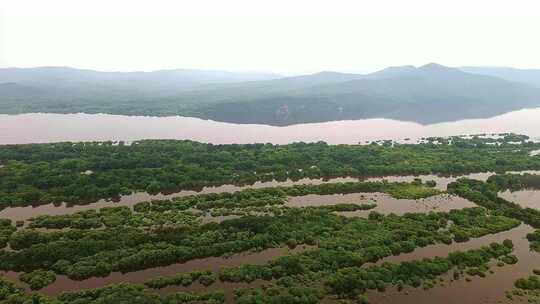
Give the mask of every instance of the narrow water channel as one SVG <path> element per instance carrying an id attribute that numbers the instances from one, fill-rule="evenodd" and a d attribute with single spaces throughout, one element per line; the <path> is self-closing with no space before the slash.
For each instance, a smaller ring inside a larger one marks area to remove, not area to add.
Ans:
<path id="1" fill-rule="evenodd" d="M 534 231 L 533 227 L 523 224 L 511 230 L 471 240 L 465 243 L 455 243 L 450 246 L 438 245 L 428 246 L 424 248 L 418 249 L 411 253 L 387 258 L 383 261 L 392 262 L 397 262 L 413 260 L 437 256 L 446 256 L 450 251 L 475 249 L 493 242 L 501 242 L 505 239 L 511 239 L 514 244 L 514 254 L 519 258 L 518 263 L 501 267 L 492 265 L 493 274 L 488 273 L 484 279 L 475 275 L 469 283 L 463 278 L 450 283 L 452 272 L 444 276 L 444 282 L 426 291 L 422 287 L 416 288 L 406 288 L 401 291 L 391 288 L 387 289 L 384 293 L 371 291 L 367 294 L 371 303 L 384 304 L 431 304 L 435 303 L 448 304 L 513 303 L 505 297 L 505 291 L 512 289 L 515 281 L 519 278 L 531 275 L 534 268 L 540 269 L 540 254 L 529 250 L 529 243 L 525 237 L 527 233 Z"/>
<path id="2" fill-rule="evenodd" d="M 304 251 L 313 249 L 315 247 L 302 245 L 293 249 L 285 248 L 270 248 L 259 252 L 235 254 L 229 257 L 212 257 L 192 260 L 187 262 L 174 264 L 167 266 L 151 268 L 143 270 L 125 273 L 115 272 L 106 277 L 96 277 L 78 281 L 69 279 L 66 275 L 58 275 L 55 282 L 39 291 L 41 293 L 52 296 L 58 295 L 63 292 L 74 291 L 84 288 L 96 288 L 115 283 L 125 282 L 138 283 L 143 283 L 148 280 L 160 276 L 168 276 L 200 270 L 207 270 L 218 271 L 220 268 L 238 266 L 242 264 L 263 264 L 280 256 Z M 18 272 L 11 271 L 2 273 L 9 279 L 18 282 L 22 286 L 26 285 L 18 281 Z M 219 284 L 214 284 L 211 289 L 215 289 Z M 162 293 L 167 289 L 162 289 Z"/>
<path id="3" fill-rule="evenodd" d="M 327 179 L 310 179 L 306 178 L 295 181 L 289 180 L 282 182 L 277 181 L 261 182 L 256 182 L 251 185 L 245 185 L 241 186 L 228 184 L 226 185 L 205 187 L 198 191 L 186 190 L 171 194 L 162 194 L 152 195 L 145 192 L 139 192 L 123 196 L 116 201 L 108 200 L 102 200 L 92 203 L 83 205 L 51 204 L 21 207 L 11 207 L 0 210 L 0 218 L 8 218 L 14 221 L 24 220 L 41 215 L 58 215 L 69 214 L 84 210 L 97 209 L 112 206 L 126 206 L 131 207 L 139 202 L 154 200 L 167 199 L 197 194 L 231 192 L 240 191 L 246 189 L 255 189 L 268 187 L 300 185 L 305 184 L 315 184 L 345 182 L 356 182 L 360 180 L 371 181 L 379 181 L 386 180 L 390 182 L 410 182 L 419 177 L 422 181 L 433 180 L 437 183 L 436 188 L 440 190 L 445 190 L 448 184 L 458 179 L 463 177 L 485 181 L 495 173 L 491 172 L 477 173 L 459 176 L 448 177 L 432 175 L 406 176 L 395 176 L 373 177 L 361 179 L 350 177 Z M 511 173 L 523 173 L 540 174 L 540 171 L 522 171 L 518 172 L 508 172 Z"/>

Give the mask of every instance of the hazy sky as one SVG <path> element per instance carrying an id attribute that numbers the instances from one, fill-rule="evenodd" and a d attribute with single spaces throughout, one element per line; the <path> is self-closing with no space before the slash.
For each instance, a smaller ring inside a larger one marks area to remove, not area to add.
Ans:
<path id="1" fill-rule="evenodd" d="M 152 70 L 166 68 L 192 68 L 238 70 L 262 70 L 286 73 L 314 72 L 321 70 L 367 71 L 387 66 L 436 62 L 447 65 L 490 65 L 540 68 L 540 1 L 458 0 L 395 0 L 351 1 L 329 0 L 325 1 L 307 0 L 214 0 L 173 1 L 99 0 L 0 0 L 0 66 L 19 66 L 23 67 L 59 65 L 108 70 Z"/>

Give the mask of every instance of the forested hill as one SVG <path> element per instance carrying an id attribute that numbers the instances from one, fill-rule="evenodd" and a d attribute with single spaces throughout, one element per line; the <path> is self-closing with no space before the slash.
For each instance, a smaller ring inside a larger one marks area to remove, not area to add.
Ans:
<path id="1" fill-rule="evenodd" d="M 463 119 L 488 117 L 523 108 L 540 106 L 540 87 L 526 83 L 493 76 L 470 73 L 436 64 L 430 64 L 416 68 L 412 66 L 392 67 L 368 75 L 325 72 L 309 75 L 281 78 L 277 75 L 258 73 L 236 73 L 177 70 L 148 73 L 112 73 L 56 68 L 34 69 L 0 69 L 0 113 L 17 113 L 38 112 L 71 113 L 75 112 L 167 116 L 174 115 L 189 116 L 235 123 L 251 123 L 277 125 L 369 118 L 388 118 L 418 122 L 425 124 Z"/>
<path id="2" fill-rule="evenodd" d="M 493 76 L 501 78 L 512 81 L 527 83 L 534 86 L 540 87 L 540 69 L 521 69 L 502 67 L 461 67 L 460 70 L 471 73 Z"/>

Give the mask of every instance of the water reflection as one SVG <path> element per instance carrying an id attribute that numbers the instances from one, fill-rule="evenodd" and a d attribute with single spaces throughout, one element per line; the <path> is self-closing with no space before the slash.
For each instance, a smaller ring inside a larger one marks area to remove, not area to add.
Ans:
<path id="1" fill-rule="evenodd" d="M 511 112 L 487 119 L 474 119 L 428 125 L 387 119 L 372 119 L 303 124 L 281 127 L 263 125 L 223 123 L 195 118 L 174 116 L 170 117 L 127 116 L 103 114 L 51 114 L 37 113 L 14 115 L 0 114 L 0 124 L 6 132 L 0 132 L 0 144 L 36 143 L 66 141 L 96 141 L 117 140 L 132 141 L 142 139 L 188 139 L 216 144 L 268 142 L 278 144 L 284 144 L 301 141 L 306 142 L 326 141 L 331 144 L 353 144 L 382 139 L 402 140 L 409 137 L 412 142 L 423 137 L 489 133 L 503 133 L 510 132 L 528 135 L 534 138 L 540 138 L 540 107 Z"/>

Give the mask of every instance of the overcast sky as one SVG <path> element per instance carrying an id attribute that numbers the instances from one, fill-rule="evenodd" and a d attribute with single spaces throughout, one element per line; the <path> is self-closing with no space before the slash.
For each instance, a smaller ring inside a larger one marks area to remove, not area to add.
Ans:
<path id="1" fill-rule="evenodd" d="M 285 0 L 214 0 L 173 1 L 99 0 L 0 0 L 0 66 L 32 67 L 37 66 L 68 66 L 106 70 L 151 70 L 169 68 L 187 68 L 241 70 L 260 70 L 291 74 L 327 70 L 352 71 L 368 71 L 388 66 L 436 62 L 450 66 L 467 65 L 489 65 L 540 68 L 540 1 L 458 0 L 397 0 L 349 1 Z"/>

